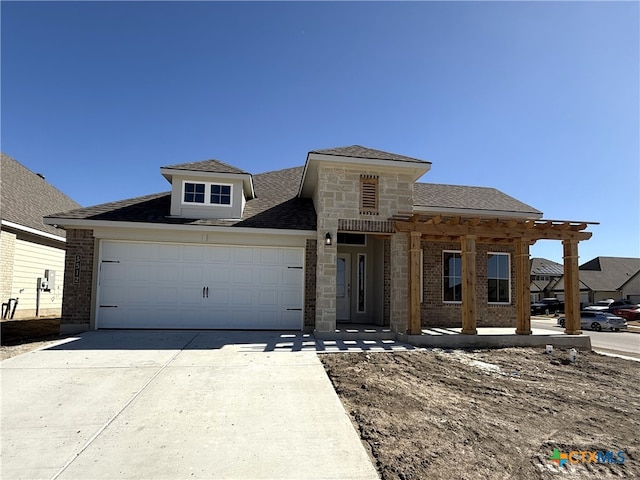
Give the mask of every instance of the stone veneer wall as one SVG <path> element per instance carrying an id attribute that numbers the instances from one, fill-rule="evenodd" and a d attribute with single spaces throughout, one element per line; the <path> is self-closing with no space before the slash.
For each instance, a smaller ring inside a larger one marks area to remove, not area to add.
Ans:
<path id="1" fill-rule="evenodd" d="M 0 257 L 0 303 L 6 303 L 12 294 L 14 262 L 15 250 L 16 234 L 2 230 L 0 232 L 0 251 L 2 254 Z"/>
<path id="2" fill-rule="evenodd" d="M 515 273 L 515 248 L 507 245 L 476 244 L 476 298 L 477 326 L 515 327 L 516 315 L 515 294 L 516 296 Z M 443 250 L 449 250 L 460 251 L 460 243 L 440 243 L 423 241 L 421 244 L 423 251 L 424 290 L 421 311 L 422 327 L 440 326 L 445 327 L 460 327 L 462 323 L 462 304 L 448 304 L 443 302 L 442 255 Z M 487 300 L 487 252 L 501 252 L 510 253 L 511 287 L 511 305 L 488 305 Z"/>
<path id="3" fill-rule="evenodd" d="M 316 282 L 317 248 L 317 241 L 309 239 L 306 241 L 305 256 L 305 295 L 304 318 L 304 325 L 305 329 L 312 329 L 315 327 L 316 317 Z"/>
<path id="4" fill-rule="evenodd" d="M 314 202 L 318 218 L 317 235 L 316 315 L 315 329 L 319 331 L 333 331 L 336 325 L 336 273 L 338 224 L 340 220 L 387 220 L 399 211 L 410 211 L 413 203 L 413 179 L 411 175 L 383 169 L 378 170 L 366 165 L 358 166 L 354 165 L 334 166 L 321 165 L 318 169 L 317 187 L 314 193 Z M 407 307 L 406 296 L 404 301 L 394 301 L 394 297 L 398 298 L 407 291 L 406 279 L 398 279 L 393 269 L 397 262 L 393 252 L 397 250 L 404 258 L 403 266 L 406 276 L 406 252 L 400 252 L 401 248 L 394 249 L 392 240 L 391 252 L 392 258 L 390 316 L 392 327 L 396 323 L 406 322 Z M 360 215 L 360 200 L 359 195 L 361 175 L 378 175 L 378 196 L 379 208 L 378 215 Z M 325 245 L 325 237 L 328 232 L 333 240 L 332 245 Z M 401 290 L 396 293 L 392 292 L 395 287 Z"/>
<path id="5" fill-rule="evenodd" d="M 94 256 L 95 241 L 92 230 L 70 229 L 67 233 L 63 303 L 61 325 L 61 333 L 72 333 L 84 331 L 90 328 Z M 80 264 L 80 271 L 76 272 L 76 258 L 79 254 Z"/>
<path id="6" fill-rule="evenodd" d="M 391 282 L 390 297 L 390 327 L 392 331 L 399 333 L 406 333 L 408 322 L 408 296 L 409 292 L 408 283 L 408 273 L 409 269 L 408 260 L 408 255 L 409 241 L 406 233 L 396 233 L 391 237 L 390 244 L 390 256 L 391 260 L 390 265 Z"/>

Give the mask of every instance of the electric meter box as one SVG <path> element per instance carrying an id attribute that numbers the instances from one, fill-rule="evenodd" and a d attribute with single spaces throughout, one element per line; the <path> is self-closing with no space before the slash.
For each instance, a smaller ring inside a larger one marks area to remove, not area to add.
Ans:
<path id="1" fill-rule="evenodd" d="M 56 272 L 55 270 L 46 269 L 44 273 L 44 279 L 47 281 L 48 285 L 48 289 L 51 290 L 55 288 L 55 284 Z"/>

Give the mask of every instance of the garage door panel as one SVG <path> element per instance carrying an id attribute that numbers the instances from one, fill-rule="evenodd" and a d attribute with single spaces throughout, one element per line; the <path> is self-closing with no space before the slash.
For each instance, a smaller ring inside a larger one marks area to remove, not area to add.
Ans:
<path id="1" fill-rule="evenodd" d="M 227 284 L 231 279 L 231 270 L 226 267 L 221 267 L 214 263 L 211 268 L 209 274 L 210 279 L 210 283 L 215 284 Z"/>
<path id="2" fill-rule="evenodd" d="M 254 284 L 253 277 L 254 273 L 254 269 L 250 267 L 241 266 L 233 270 L 232 280 L 234 284 L 240 284 L 238 285 L 249 284 Z"/>
<path id="3" fill-rule="evenodd" d="M 99 308 L 97 327 L 102 328 L 190 328 L 229 329 L 302 329 L 303 272 L 302 267 L 303 252 L 301 248 L 250 247 L 206 245 L 150 244 L 129 242 L 103 241 L 101 245 L 101 267 L 99 283 L 99 304 L 118 308 Z M 112 263 L 105 261 L 108 255 Z"/>
<path id="4" fill-rule="evenodd" d="M 157 269 L 157 274 L 156 281 L 164 283 L 170 283 L 174 284 L 179 281 L 179 266 L 176 264 L 170 264 L 168 265 L 159 265 Z"/>
<path id="5" fill-rule="evenodd" d="M 282 282 L 282 268 L 268 267 L 263 267 L 258 270 L 258 280 L 261 285 L 279 284 Z"/>
<path id="6" fill-rule="evenodd" d="M 302 269 L 292 268 L 287 268 L 283 270 L 282 277 L 282 285 L 297 286 L 301 285 L 303 276 L 302 273 Z"/>

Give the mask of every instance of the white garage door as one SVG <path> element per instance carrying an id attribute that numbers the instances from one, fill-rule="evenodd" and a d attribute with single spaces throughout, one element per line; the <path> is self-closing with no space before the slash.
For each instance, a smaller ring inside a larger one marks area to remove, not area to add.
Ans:
<path id="1" fill-rule="evenodd" d="M 101 245 L 101 258 L 99 275 L 97 328 L 172 328 L 225 329 L 290 329 L 301 330 L 303 325 L 303 248 L 244 247 L 103 241 Z"/>

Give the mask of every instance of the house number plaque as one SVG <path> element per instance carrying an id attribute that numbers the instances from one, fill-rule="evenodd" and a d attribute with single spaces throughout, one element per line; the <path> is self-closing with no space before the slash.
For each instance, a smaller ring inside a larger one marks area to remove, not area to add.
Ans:
<path id="1" fill-rule="evenodd" d="M 74 270 L 74 278 L 73 282 L 74 284 L 78 284 L 80 279 L 81 257 L 80 255 L 75 255 Z"/>

